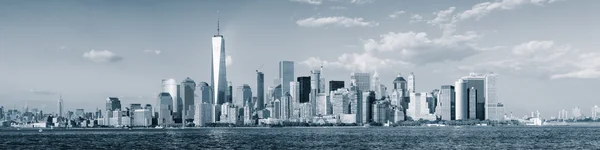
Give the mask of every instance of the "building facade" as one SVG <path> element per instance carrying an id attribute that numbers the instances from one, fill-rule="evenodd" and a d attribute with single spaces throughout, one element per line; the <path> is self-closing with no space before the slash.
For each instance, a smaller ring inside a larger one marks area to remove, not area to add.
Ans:
<path id="1" fill-rule="evenodd" d="M 212 38 L 212 50 L 211 81 L 214 92 L 213 94 L 214 98 L 213 104 L 223 104 L 226 100 L 227 83 L 226 68 L 226 60 L 225 45 L 225 41 L 222 35 L 214 35 Z"/>

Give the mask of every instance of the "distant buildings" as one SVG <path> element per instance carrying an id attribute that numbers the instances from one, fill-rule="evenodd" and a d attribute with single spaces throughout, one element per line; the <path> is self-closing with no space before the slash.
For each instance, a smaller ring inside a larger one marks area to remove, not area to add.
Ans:
<path id="1" fill-rule="evenodd" d="M 441 88 L 439 95 L 439 99 L 441 106 L 437 107 L 441 107 L 440 112 L 442 121 L 443 120 L 456 120 L 456 103 L 455 90 L 454 86 L 450 85 L 442 85 Z"/>
<path id="2" fill-rule="evenodd" d="M 279 80 L 280 80 L 279 84 L 281 84 L 281 91 L 278 93 L 282 93 L 282 98 L 286 92 L 290 92 L 290 82 L 294 81 L 295 77 L 294 72 L 294 62 L 292 61 L 280 61 L 279 64 Z"/>
<path id="3" fill-rule="evenodd" d="M 207 84 L 209 83 L 204 82 L 200 82 L 197 86 L 199 87 L 195 89 L 197 94 L 196 93 L 197 98 L 194 99 L 196 104 L 197 103 L 199 104 L 202 103 L 211 103 L 213 102 L 212 93 L 213 93 L 212 88 Z"/>

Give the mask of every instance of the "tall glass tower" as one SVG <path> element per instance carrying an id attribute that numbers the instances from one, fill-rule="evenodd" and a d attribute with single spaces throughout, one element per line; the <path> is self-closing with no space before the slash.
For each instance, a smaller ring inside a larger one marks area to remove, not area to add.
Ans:
<path id="1" fill-rule="evenodd" d="M 219 28 L 217 28 L 217 35 L 212 36 L 212 54 L 211 77 L 211 83 L 214 90 L 214 99 L 213 103 L 217 104 L 221 104 L 225 102 L 226 96 L 225 94 L 227 90 L 226 67 L 225 43 L 223 36 L 219 34 Z"/>
<path id="2" fill-rule="evenodd" d="M 262 110 L 264 107 L 265 102 L 264 89 L 264 74 L 262 72 L 258 72 L 257 70 L 257 102 L 256 107 L 258 110 Z"/>
<path id="3" fill-rule="evenodd" d="M 279 78 L 281 86 L 281 93 L 283 97 L 285 93 L 290 91 L 290 82 L 293 82 L 295 77 L 294 76 L 294 62 L 292 61 L 280 61 L 279 64 Z"/>

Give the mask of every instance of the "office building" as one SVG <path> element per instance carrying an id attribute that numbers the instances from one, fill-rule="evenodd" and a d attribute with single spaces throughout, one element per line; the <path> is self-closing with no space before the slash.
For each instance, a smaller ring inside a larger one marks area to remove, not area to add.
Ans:
<path id="1" fill-rule="evenodd" d="M 398 74 L 396 78 L 394 79 L 393 84 L 393 89 L 398 90 L 400 95 L 404 95 L 401 97 L 407 97 L 408 95 L 407 85 L 407 81 L 403 78 L 401 74 Z"/>
<path id="2" fill-rule="evenodd" d="M 478 96 L 477 89 L 474 88 L 476 87 L 472 87 L 467 91 L 468 99 L 468 108 L 469 106 L 468 113 L 468 118 L 471 119 L 477 119 L 476 117 L 477 113 L 476 109 L 476 105 L 475 101 L 477 100 Z"/>
<path id="3" fill-rule="evenodd" d="M 389 104 L 389 102 L 385 100 L 379 100 L 375 102 L 372 107 L 373 113 L 373 117 L 372 115 L 373 121 L 373 122 L 378 123 L 387 123 L 389 120 L 391 116 L 391 110 Z"/>
<path id="4" fill-rule="evenodd" d="M 116 111 L 119 110 L 120 112 L 121 108 L 121 104 L 120 100 L 116 97 L 108 97 L 106 103 L 106 111 L 107 111 L 109 115 L 108 117 L 113 117 L 110 112 Z"/>
<path id="5" fill-rule="evenodd" d="M 290 92 L 290 82 L 294 81 L 295 76 L 294 75 L 294 62 L 292 61 L 280 61 L 279 64 L 279 80 L 281 81 L 278 83 L 282 85 L 281 90 L 282 91 L 278 92 L 282 94 L 282 97 L 286 92 Z M 281 97 L 280 100 L 282 99 Z"/>
<path id="6" fill-rule="evenodd" d="M 84 118 L 85 117 L 84 114 L 85 114 L 84 109 L 76 109 L 75 114 L 75 118 L 79 118 L 78 117 Z"/>
<path id="7" fill-rule="evenodd" d="M 348 89 L 341 88 L 330 92 L 330 99 L 332 107 L 332 114 L 335 115 L 346 114 L 350 114 L 347 112 L 351 111 L 348 109 L 349 99 L 349 93 Z"/>
<path id="8" fill-rule="evenodd" d="M 131 103 L 129 107 L 131 109 L 129 110 L 143 109 L 142 105 L 138 103 Z"/>
<path id="9" fill-rule="evenodd" d="M 194 116 L 194 108 L 196 84 L 191 78 L 188 77 L 181 82 L 180 87 L 180 96 L 181 98 L 183 103 L 181 104 L 183 108 L 182 109 L 181 108 L 182 112 L 183 119 L 190 120 L 192 120 Z"/>
<path id="10" fill-rule="evenodd" d="M 305 103 L 309 102 L 310 98 L 311 89 L 311 76 L 301 76 L 303 77 L 298 77 L 297 79 L 299 91 L 299 102 L 301 103 Z"/>
<path id="11" fill-rule="evenodd" d="M 336 81 L 333 80 L 329 81 L 329 90 L 328 92 L 336 91 L 336 90 L 344 88 L 345 85 L 343 84 L 345 84 L 344 81 Z"/>
<path id="12" fill-rule="evenodd" d="M 225 42 L 224 37 L 218 33 L 212 37 L 212 61 L 211 70 L 211 84 L 213 88 L 214 92 L 213 94 L 214 98 L 214 104 L 223 104 L 226 100 L 227 83 L 226 70 L 226 61 Z"/>
<path id="13" fill-rule="evenodd" d="M 441 107 L 440 111 L 441 119 L 444 120 L 456 120 L 455 114 L 456 109 L 455 106 L 456 101 L 455 90 L 454 86 L 450 85 L 445 85 L 441 86 L 441 89 L 438 97 L 440 106 L 437 107 Z"/>
<path id="14" fill-rule="evenodd" d="M 179 102 L 179 86 L 175 79 L 163 79 L 162 82 L 162 92 L 168 92 L 171 97 L 173 101 L 173 105 L 172 103 L 173 109 L 173 114 L 174 118 L 182 118 L 179 116 L 181 111 L 177 109 L 180 107 L 178 106 L 182 104 L 180 100 Z"/>
<path id="15" fill-rule="evenodd" d="M 299 98 L 300 94 L 300 90 L 299 86 L 300 86 L 299 82 L 295 82 L 294 81 L 290 82 L 290 90 L 289 92 L 291 97 L 290 98 L 290 108 L 292 113 L 294 109 L 298 108 L 298 107 L 300 103 Z"/>
<path id="16" fill-rule="evenodd" d="M 292 114 L 292 106 L 291 108 L 292 97 L 289 92 L 286 92 L 282 98 L 282 100 L 280 102 L 280 119 L 289 119 Z"/>
<path id="17" fill-rule="evenodd" d="M 214 102 L 212 96 L 213 92 L 211 87 L 205 82 L 201 82 L 197 85 L 198 87 L 196 91 L 196 96 L 198 97 L 194 99 L 195 101 L 195 103 L 209 103 L 209 104 Z"/>
<path id="18" fill-rule="evenodd" d="M 582 119 L 582 115 L 581 110 L 579 107 L 575 107 L 574 109 L 573 107 L 572 114 L 573 119 L 577 120 L 578 119 Z"/>
<path id="19" fill-rule="evenodd" d="M 257 105 L 256 103 L 257 110 L 261 110 L 264 109 L 265 104 L 264 81 L 264 75 L 262 72 L 258 72 L 258 69 L 257 72 L 257 91 L 256 95 L 257 99 Z"/>
<path id="20" fill-rule="evenodd" d="M 252 101 L 252 94 L 251 87 L 247 84 L 243 84 L 245 85 L 239 86 L 237 87 L 236 94 L 236 100 L 234 101 L 234 105 L 240 107 L 242 107 L 248 105 L 249 105 L 251 108 L 253 104 Z"/>
<path id="21" fill-rule="evenodd" d="M 132 118 L 133 120 L 132 125 L 136 127 L 148 127 L 152 125 L 152 114 L 151 110 L 147 109 L 134 109 Z"/>
<path id="22" fill-rule="evenodd" d="M 373 121 L 372 116 L 373 116 L 372 112 L 373 104 L 376 100 L 375 93 L 372 91 L 368 92 L 363 92 L 362 96 L 361 111 L 363 111 L 359 113 L 361 113 L 361 117 L 360 118 L 362 119 L 361 123 L 365 124 L 370 123 Z"/>
<path id="23" fill-rule="evenodd" d="M 459 80 L 455 82 L 455 111 L 456 109 L 455 115 L 455 119 L 458 120 L 468 120 L 468 109 L 469 109 L 467 85 L 466 86 L 466 81 L 462 79 L 459 79 Z"/>
<path id="24" fill-rule="evenodd" d="M 468 107 L 469 105 L 468 112 L 468 118 L 471 119 L 485 120 L 485 101 L 486 103 L 485 94 L 485 76 L 475 73 L 470 73 L 470 75 L 462 78 L 462 79 L 466 81 L 466 89 L 475 89 L 476 93 L 476 97 L 468 97 Z"/>
<path id="25" fill-rule="evenodd" d="M 174 123 L 172 114 L 173 112 L 173 99 L 170 94 L 171 93 L 165 92 L 163 92 L 158 95 L 157 101 L 157 107 L 154 111 L 158 111 L 158 116 L 156 116 L 158 123 L 159 126 L 165 126 Z"/>
<path id="26" fill-rule="evenodd" d="M 316 112 L 316 116 L 320 116 L 319 115 L 323 116 L 332 114 L 331 108 L 331 104 L 329 100 L 329 96 L 325 93 L 320 93 L 316 95 L 316 108 L 315 106 Z"/>
<path id="27" fill-rule="evenodd" d="M 204 126 L 208 123 L 212 123 L 214 119 L 214 115 L 213 115 L 215 111 L 214 109 L 214 105 L 210 103 L 196 103 L 195 106 L 194 124 L 197 126 Z"/>
<path id="28" fill-rule="evenodd" d="M 427 100 L 428 98 L 432 98 L 431 93 L 424 92 L 422 93 L 411 93 L 410 96 L 410 101 L 408 105 L 407 114 L 408 117 L 412 118 L 412 120 L 418 120 L 422 119 L 427 120 L 435 120 L 436 116 L 430 113 L 428 106 Z"/>
<path id="29" fill-rule="evenodd" d="M 496 121 L 500 120 L 502 119 L 504 114 L 498 110 L 498 104 L 501 102 L 498 100 L 498 96 L 497 81 L 498 75 L 494 73 L 490 73 L 485 76 L 485 106 L 485 118 L 489 120 Z"/>
<path id="30" fill-rule="evenodd" d="M 359 88 L 357 89 L 363 92 L 366 92 L 371 91 L 371 80 L 370 73 L 359 73 L 353 72 L 351 75 L 351 80 L 354 80 L 355 82 L 355 86 Z"/>

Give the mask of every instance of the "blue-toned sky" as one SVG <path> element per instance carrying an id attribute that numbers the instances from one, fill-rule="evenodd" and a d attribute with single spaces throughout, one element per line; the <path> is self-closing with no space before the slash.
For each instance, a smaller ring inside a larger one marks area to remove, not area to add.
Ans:
<path id="1" fill-rule="evenodd" d="M 210 62 L 211 38 L 216 32 L 217 11 L 220 12 L 221 34 L 225 36 L 228 59 L 227 77 L 236 86 L 248 84 L 255 90 L 255 70 L 261 66 L 268 85 L 276 78 L 278 61 L 289 60 L 296 62 L 296 76 L 308 75 L 310 70 L 323 64 L 325 80 L 349 80 L 351 71 L 377 71 L 388 88 L 397 73 L 408 74 L 413 71 L 416 76 L 416 88 L 418 92 L 429 92 L 445 84 L 450 84 L 473 71 L 483 73 L 492 71 L 499 74 L 499 99 L 506 105 L 506 111 L 522 116 L 539 109 L 543 117 L 556 116 L 559 110 L 581 107 L 583 113 L 589 115 L 593 105 L 600 104 L 596 91 L 600 81 L 600 51 L 596 49 L 600 40 L 600 0 L 470 0 L 452 1 L 430 0 L 266 0 L 244 1 L 190 0 L 171 1 L 69 0 L 54 1 L 38 0 L 0 0 L 0 105 L 10 108 L 24 106 L 27 100 L 30 108 L 42 108 L 47 112 L 55 112 L 59 92 L 63 95 L 66 109 L 84 108 L 89 111 L 102 107 L 107 96 L 119 96 L 125 106 L 131 103 L 155 103 L 155 96 L 161 89 L 161 79 L 172 78 L 180 81 L 189 76 L 197 82 L 210 80 Z"/>

